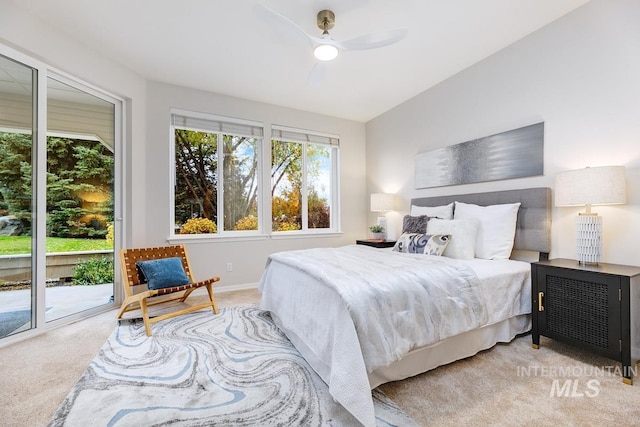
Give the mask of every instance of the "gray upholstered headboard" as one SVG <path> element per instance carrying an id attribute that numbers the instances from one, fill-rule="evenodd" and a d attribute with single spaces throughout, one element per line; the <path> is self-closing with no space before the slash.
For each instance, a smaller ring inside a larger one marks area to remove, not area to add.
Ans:
<path id="1" fill-rule="evenodd" d="M 454 201 L 476 204 L 482 206 L 521 202 L 518 214 L 514 246 L 515 250 L 539 251 L 541 260 L 547 258 L 551 248 L 551 188 L 533 188 L 526 189 L 457 195 L 416 198 L 411 200 L 411 205 L 422 206 L 434 206 L 445 205 Z"/>

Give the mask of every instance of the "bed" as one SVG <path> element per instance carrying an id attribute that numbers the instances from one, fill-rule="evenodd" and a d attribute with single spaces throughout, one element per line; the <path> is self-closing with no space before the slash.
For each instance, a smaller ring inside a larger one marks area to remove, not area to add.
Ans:
<path id="1" fill-rule="evenodd" d="M 432 228 L 446 234 L 450 241 L 440 256 L 421 253 L 399 253 L 400 248 L 379 249 L 361 245 L 282 252 L 270 256 L 259 286 L 262 295 L 261 308 L 271 312 L 274 321 L 327 384 L 333 397 L 364 425 L 375 425 L 371 390 L 381 384 L 406 378 L 475 354 L 500 342 L 509 342 L 517 335 L 530 330 L 530 262 L 510 259 L 515 253 L 536 254 L 536 259 L 546 259 L 550 250 L 551 192 L 548 188 L 529 189 L 412 199 L 410 220 L 422 217 L 424 212 L 440 214 L 440 209 L 458 208 L 449 218 L 427 216 L 426 233 Z M 485 213 L 508 206 L 514 220 L 511 241 L 506 258 L 488 252 L 479 247 L 495 235 Z M 469 257 L 469 245 L 476 251 Z M 479 254 L 493 259 L 475 258 Z M 491 231 L 482 237 L 480 230 Z"/>

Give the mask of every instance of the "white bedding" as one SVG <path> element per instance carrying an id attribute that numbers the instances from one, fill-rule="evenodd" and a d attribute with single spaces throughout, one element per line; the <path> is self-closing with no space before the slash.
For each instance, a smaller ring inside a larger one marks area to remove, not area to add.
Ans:
<path id="1" fill-rule="evenodd" d="M 263 309 L 271 311 L 275 319 L 301 353 L 327 383 L 333 397 L 365 425 L 375 425 L 368 374 L 379 367 L 389 365 L 414 349 L 432 344 L 453 336 L 518 315 L 530 312 L 530 268 L 528 263 L 515 261 L 461 260 L 415 254 L 401 254 L 360 245 L 338 248 L 283 252 L 271 256 L 260 284 Z"/>

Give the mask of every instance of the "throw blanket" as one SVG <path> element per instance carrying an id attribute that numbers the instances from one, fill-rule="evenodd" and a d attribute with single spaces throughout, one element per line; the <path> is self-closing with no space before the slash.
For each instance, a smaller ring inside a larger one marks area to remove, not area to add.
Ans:
<path id="1" fill-rule="evenodd" d="M 325 248 L 282 252 L 271 255 L 270 259 L 307 273 L 342 297 L 355 325 L 364 361 L 368 372 L 391 363 L 400 359 L 413 349 L 434 343 L 484 325 L 488 317 L 484 300 L 478 289 L 478 280 L 472 269 L 458 261 L 440 257 L 384 251 L 364 246 L 355 245 L 336 248 Z"/>

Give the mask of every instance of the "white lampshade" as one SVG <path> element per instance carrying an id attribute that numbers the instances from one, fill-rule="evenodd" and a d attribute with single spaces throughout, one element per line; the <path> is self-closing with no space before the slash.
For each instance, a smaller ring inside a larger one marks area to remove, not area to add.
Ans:
<path id="1" fill-rule="evenodd" d="M 337 46 L 330 44 L 319 44 L 314 50 L 314 54 L 315 58 L 321 61 L 330 61 L 336 58 L 339 52 Z"/>
<path id="2" fill-rule="evenodd" d="M 372 193 L 370 197 L 370 208 L 372 212 L 382 212 L 393 211 L 395 208 L 395 195 L 386 193 Z"/>
<path id="3" fill-rule="evenodd" d="M 600 262 L 602 254 L 602 218 L 596 213 L 591 212 L 591 205 L 622 204 L 626 203 L 626 184 L 624 166 L 606 166 L 566 171 L 555 175 L 555 206 L 586 206 L 586 211 L 577 215 L 575 232 L 576 244 L 576 256 L 581 264 L 596 264 Z"/>
<path id="4" fill-rule="evenodd" d="M 555 180 L 555 206 L 566 206 L 620 204 L 624 204 L 626 200 L 625 170 L 623 166 L 605 166 L 603 167 L 591 167 L 563 172 L 556 175 Z"/>

